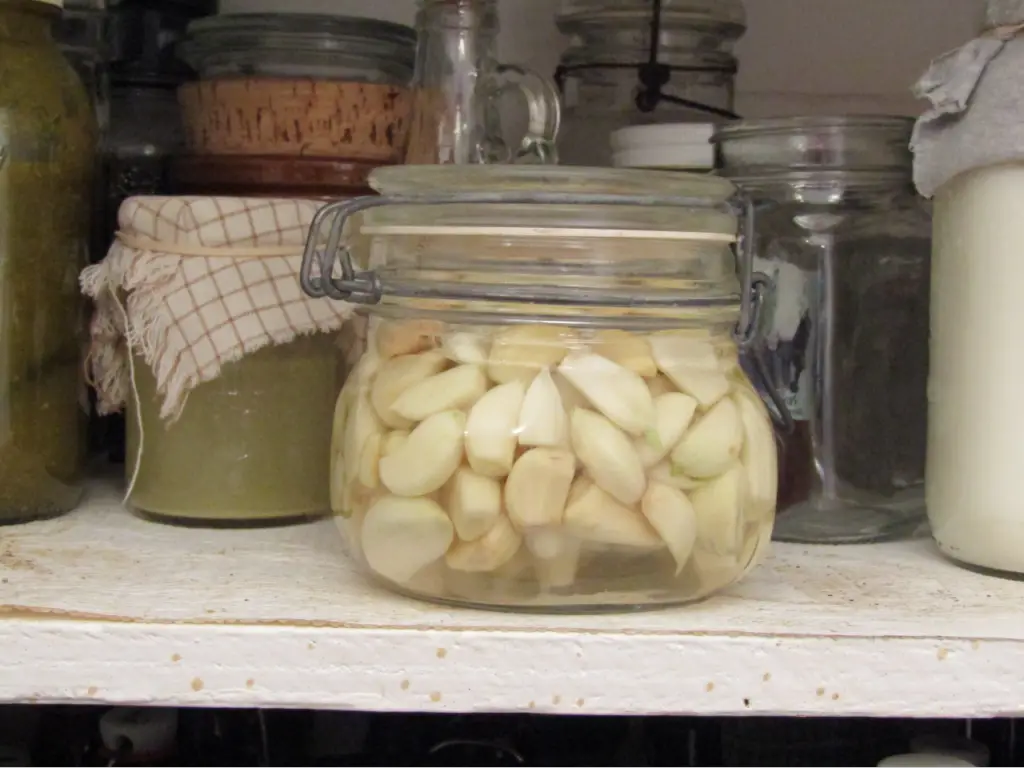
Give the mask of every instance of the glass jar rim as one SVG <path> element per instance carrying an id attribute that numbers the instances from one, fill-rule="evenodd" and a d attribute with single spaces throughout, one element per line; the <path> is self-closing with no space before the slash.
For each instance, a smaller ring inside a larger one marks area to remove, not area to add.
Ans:
<path id="1" fill-rule="evenodd" d="M 182 58 L 194 69 L 202 74 L 210 62 L 218 62 L 235 54 L 247 59 L 262 52 L 275 56 L 323 54 L 342 57 L 348 66 L 361 66 L 372 69 L 399 64 L 411 73 L 415 58 L 416 34 L 411 27 L 381 20 L 326 14 L 284 13 L 240 13 L 206 17 L 190 22 L 185 40 L 179 46 Z"/>
<path id="2" fill-rule="evenodd" d="M 854 130 L 877 131 L 886 131 L 894 133 L 906 133 L 908 140 L 913 129 L 914 119 L 910 117 L 887 115 L 829 115 L 827 116 L 804 116 L 741 120 L 720 125 L 712 139 L 715 143 L 739 139 L 813 131 L 849 131 Z"/>
<path id="3" fill-rule="evenodd" d="M 642 197 L 657 196 L 701 199 L 710 204 L 727 202 L 735 193 L 736 186 L 726 179 L 705 175 L 643 170 L 531 165 L 485 166 L 423 165 L 419 166 L 393 166 L 376 169 L 370 176 L 370 186 L 382 195 L 400 195 L 415 198 L 431 197 L 447 192 L 505 193 L 516 194 L 535 192 L 574 194 L 603 194 Z"/>

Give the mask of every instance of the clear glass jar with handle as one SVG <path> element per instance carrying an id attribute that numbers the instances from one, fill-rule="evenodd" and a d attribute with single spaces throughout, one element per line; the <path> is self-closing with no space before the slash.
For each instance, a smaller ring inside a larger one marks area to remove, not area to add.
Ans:
<path id="1" fill-rule="evenodd" d="M 413 105 L 406 164 L 432 164 L 557 163 L 556 141 L 561 123 L 561 105 L 557 88 L 551 78 L 518 66 L 498 63 L 496 52 L 499 26 L 496 0 L 421 0 L 417 21 L 418 43 Z M 507 144 L 500 108 L 504 95 L 517 90 L 526 102 L 526 131 L 514 149 Z"/>
<path id="2" fill-rule="evenodd" d="M 755 564 L 772 531 L 776 493 L 776 446 L 765 407 L 738 363 L 739 348 L 748 342 L 761 287 L 746 270 L 737 278 L 737 214 L 730 202 L 734 187 L 721 179 L 644 172 L 522 167 L 430 167 L 379 169 L 370 180 L 382 196 L 328 207 L 311 237 L 301 278 L 308 294 L 368 303 L 370 319 L 367 349 L 346 384 L 335 413 L 331 507 L 346 522 L 355 553 L 375 578 L 403 592 L 424 598 L 486 607 L 539 610 L 613 610 L 696 601 L 736 582 Z M 357 252 L 340 251 L 341 271 L 333 262 L 346 219 L 361 211 Z M 352 261 L 369 264 L 369 272 L 355 273 Z"/>
<path id="3" fill-rule="evenodd" d="M 827 117 L 748 121 L 721 128 L 717 135 L 726 175 L 756 200 L 756 268 L 772 276 L 776 290 L 765 321 L 772 384 L 783 394 L 795 422 L 795 430 L 784 439 L 777 539 L 832 544 L 866 542 L 905 535 L 923 520 L 929 330 L 930 218 L 928 207 L 912 190 L 909 144 L 912 120 L 884 117 Z"/>

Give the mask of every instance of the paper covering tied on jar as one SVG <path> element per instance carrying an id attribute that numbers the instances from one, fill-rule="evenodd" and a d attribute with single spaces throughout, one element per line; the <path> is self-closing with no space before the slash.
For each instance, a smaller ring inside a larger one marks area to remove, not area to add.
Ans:
<path id="1" fill-rule="evenodd" d="M 1017 351 L 1024 312 L 1020 297 L 1024 266 L 1020 251 L 1024 229 L 1024 0 L 990 0 L 987 7 L 987 27 L 976 39 L 937 60 L 917 85 L 917 92 L 933 105 L 918 121 L 912 146 L 915 156 L 915 180 L 922 195 L 935 198 L 932 267 L 931 366 L 929 382 L 929 431 L 926 474 L 928 516 L 941 551 L 961 562 L 999 571 L 1024 573 L 1024 519 L 1019 480 L 1024 468 L 1020 437 L 1024 429 L 1024 412 L 1019 406 L 1019 385 L 1024 369 Z"/>
<path id="2" fill-rule="evenodd" d="M 127 200 L 120 209 L 118 237 L 105 260 L 82 273 L 83 290 L 96 301 L 87 367 L 97 391 L 98 410 L 104 415 L 126 409 L 128 498 L 136 512 L 166 521 L 232 525 L 280 522 L 327 514 L 332 401 L 340 387 L 343 364 L 339 332 L 352 314 L 349 304 L 311 301 L 300 289 L 298 276 L 308 231 L 321 202 L 311 200 L 192 197 L 140 197 Z"/>

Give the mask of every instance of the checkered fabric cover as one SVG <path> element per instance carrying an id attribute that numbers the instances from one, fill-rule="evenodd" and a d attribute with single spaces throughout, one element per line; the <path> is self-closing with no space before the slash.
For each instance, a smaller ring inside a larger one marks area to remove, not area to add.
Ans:
<path id="1" fill-rule="evenodd" d="M 180 415 L 189 392 L 200 383 L 217 379 L 222 367 L 270 344 L 286 344 L 300 334 L 338 331 L 353 312 L 348 304 L 305 297 L 298 282 L 302 253 L 311 222 L 322 202 L 311 200 L 288 200 L 196 197 L 138 197 L 127 200 L 119 210 L 119 237 L 103 262 L 82 272 L 82 290 L 96 301 L 86 370 L 97 389 L 100 413 L 116 412 L 126 404 L 131 385 L 127 353 L 128 347 L 152 368 L 163 400 L 160 417 L 172 421 Z"/>

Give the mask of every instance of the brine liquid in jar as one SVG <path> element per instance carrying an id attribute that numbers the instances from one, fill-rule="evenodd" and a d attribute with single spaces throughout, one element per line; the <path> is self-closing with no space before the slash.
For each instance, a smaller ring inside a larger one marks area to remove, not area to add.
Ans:
<path id="1" fill-rule="evenodd" d="M 367 349 L 338 399 L 332 455 L 332 507 L 346 522 L 353 549 L 377 578 L 400 591 L 427 599 L 494 608 L 593 610 L 683 603 L 698 600 L 736 581 L 752 566 L 771 537 L 776 495 L 776 447 L 766 409 L 740 367 L 732 336 L 699 330 L 667 330 L 642 333 L 545 323 L 465 325 L 424 318 L 372 318 Z"/>

